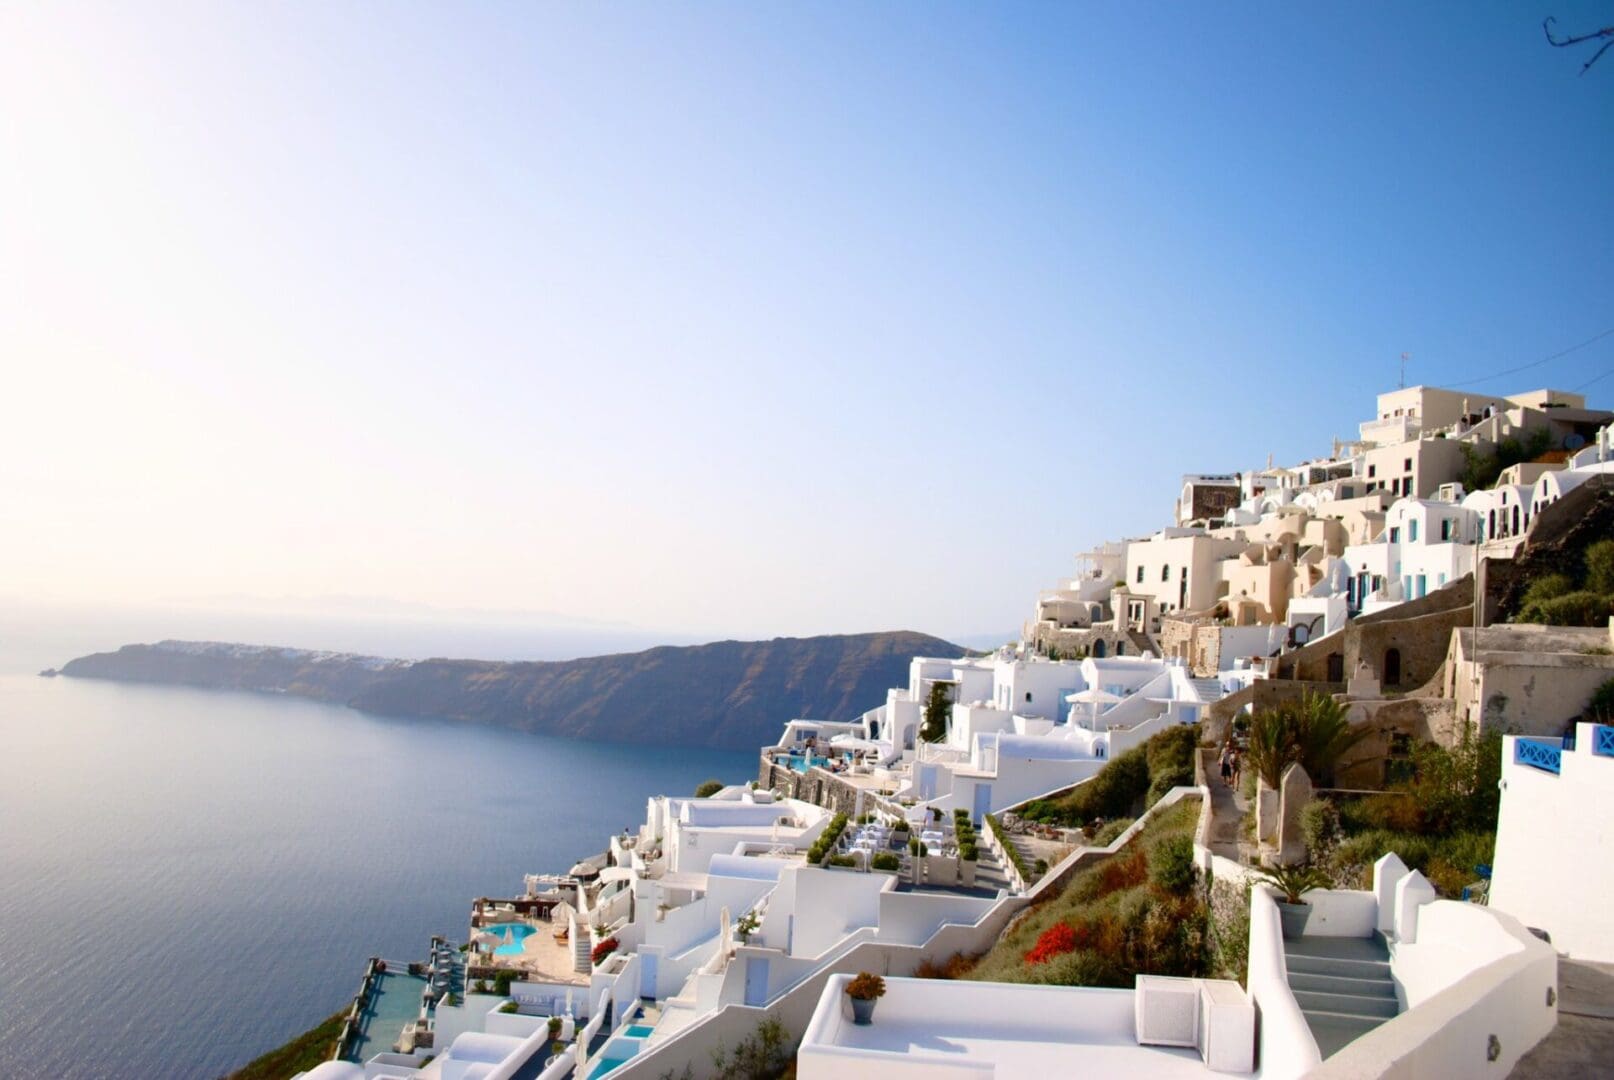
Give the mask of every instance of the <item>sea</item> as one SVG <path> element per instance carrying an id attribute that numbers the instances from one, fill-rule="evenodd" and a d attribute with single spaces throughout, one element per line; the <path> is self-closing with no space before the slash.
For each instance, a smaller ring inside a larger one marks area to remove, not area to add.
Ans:
<path id="1" fill-rule="evenodd" d="M 218 1078 L 346 1006 L 373 954 L 401 962 L 423 957 L 433 933 L 464 941 L 474 897 L 518 895 L 525 872 L 563 872 L 582 856 L 601 850 L 611 833 L 640 824 L 650 795 L 689 792 L 709 777 L 739 783 L 755 775 L 755 752 L 570 740 L 456 723 L 392 719 L 278 695 L 201 690 L 35 675 L 91 648 L 66 628 L 35 634 L 0 620 L 0 918 L 0 1078 Z M 97 632 L 127 641 L 157 639 L 121 625 Z M 575 653 L 555 640 L 536 659 Z M 470 656 L 465 650 L 428 648 L 423 637 L 418 652 Z"/>

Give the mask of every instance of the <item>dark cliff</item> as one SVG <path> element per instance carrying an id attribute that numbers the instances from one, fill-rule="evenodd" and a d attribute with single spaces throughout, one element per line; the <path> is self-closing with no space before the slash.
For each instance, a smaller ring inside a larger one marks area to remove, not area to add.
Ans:
<path id="1" fill-rule="evenodd" d="M 74 659 L 62 668 L 63 675 L 222 689 L 281 692 L 386 715 L 444 718 L 578 738 L 747 749 L 772 742 L 791 717 L 846 721 L 884 702 L 887 687 L 906 685 L 908 662 L 915 655 L 961 656 L 963 648 L 927 635 L 903 631 L 655 648 L 640 652 L 549 662 L 497 662 L 438 659 L 411 662 L 275 647 L 167 641 Z"/>

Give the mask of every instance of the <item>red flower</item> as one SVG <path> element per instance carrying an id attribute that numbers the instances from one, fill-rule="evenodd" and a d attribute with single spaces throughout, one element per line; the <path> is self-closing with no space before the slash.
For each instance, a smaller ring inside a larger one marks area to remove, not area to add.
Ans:
<path id="1" fill-rule="evenodd" d="M 606 957 L 618 948 L 620 942 L 614 937 L 610 937 L 601 941 L 593 947 L 591 954 L 591 963 L 596 966 Z"/>
<path id="2" fill-rule="evenodd" d="M 1057 956 L 1074 951 L 1077 946 L 1076 934 L 1072 926 L 1064 922 L 1060 922 L 1045 930 L 1039 937 L 1033 947 L 1024 954 L 1024 961 L 1035 964 L 1043 963 Z"/>

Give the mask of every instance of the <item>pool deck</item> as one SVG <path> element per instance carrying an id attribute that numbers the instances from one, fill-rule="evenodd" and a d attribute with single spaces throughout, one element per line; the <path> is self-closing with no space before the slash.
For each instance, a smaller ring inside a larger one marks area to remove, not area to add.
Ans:
<path id="1" fill-rule="evenodd" d="M 574 961 L 570 943 L 559 943 L 554 940 L 552 926 L 541 923 L 523 940 L 523 951 L 519 954 L 503 953 L 490 956 L 484 954 L 475 958 L 475 962 L 486 963 L 496 968 L 512 969 L 523 972 L 529 980 L 571 985 L 586 986 L 590 984 L 590 976 L 573 971 Z"/>

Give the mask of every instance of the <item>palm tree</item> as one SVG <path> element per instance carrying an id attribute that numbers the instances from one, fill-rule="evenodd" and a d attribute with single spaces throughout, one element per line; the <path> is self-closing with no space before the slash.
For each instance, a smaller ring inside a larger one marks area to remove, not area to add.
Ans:
<path id="1" fill-rule="evenodd" d="M 1332 782 L 1334 768 L 1341 757 L 1369 734 L 1367 728 L 1351 728 L 1347 720 L 1345 707 L 1331 697 L 1306 691 L 1298 701 L 1285 701 L 1272 708 L 1259 711 L 1251 719 L 1246 760 L 1270 789 L 1280 787 L 1282 774 L 1291 762 L 1299 762 L 1313 782 L 1323 787 Z"/>
<path id="2" fill-rule="evenodd" d="M 1313 781 L 1322 787 L 1332 785 L 1335 766 L 1341 758 L 1369 734 L 1367 727 L 1352 728 L 1346 717 L 1346 707 L 1331 696 L 1307 691 L 1294 707 L 1297 759 Z"/>

